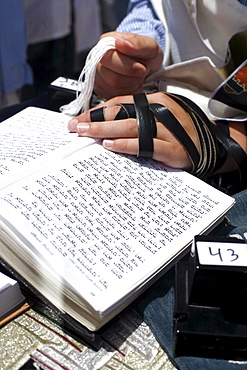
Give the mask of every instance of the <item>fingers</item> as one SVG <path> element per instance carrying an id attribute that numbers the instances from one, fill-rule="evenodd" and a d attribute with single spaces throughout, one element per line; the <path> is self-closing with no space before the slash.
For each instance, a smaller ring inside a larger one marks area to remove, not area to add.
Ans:
<path id="1" fill-rule="evenodd" d="M 77 132 L 77 127 L 80 122 L 91 122 L 90 113 L 92 110 L 96 110 L 102 108 L 104 109 L 104 116 L 106 121 L 110 120 L 110 122 L 114 120 L 120 108 L 119 104 L 132 103 L 133 103 L 133 96 L 127 95 L 126 96 L 116 97 L 109 100 L 104 103 L 99 105 L 96 107 L 91 109 L 72 119 L 68 122 L 68 129 L 72 132 Z M 101 126 L 103 122 L 98 122 L 99 126 Z M 116 121 L 114 124 L 116 125 Z"/>
<path id="2" fill-rule="evenodd" d="M 105 149 L 116 152 L 117 153 L 123 153 L 133 155 L 137 155 L 138 151 L 138 139 L 136 138 L 131 138 L 129 139 L 114 139 L 116 140 L 107 139 L 103 140 L 103 143 L 102 143 L 105 148 Z"/>
<path id="3" fill-rule="evenodd" d="M 116 38 L 116 48 L 121 54 L 126 55 L 135 60 L 152 60 L 158 56 L 159 58 L 159 63 L 161 63 L 163 58 L 163 54 L 157 42 L 152 38 L 148 36 L 141 35 L 133 33 L 128 33 L 110 32 L 110 33 L 103 35 L 103 37 L 112 36 Z"/>
<path id="4" fill-rule="evenodd" d="M 158 139 L 154 139 L 154 150 L 153 159 L 157 160 L 170 167 L 175 168 L 181 168 L 187 170 L 191 169 L 191 162 L 187 154 L 181 144 L 177 143 L 175 144 L 171 142 Z M 139 149 L 139 144 L 137 138 L 133 138 L 129 139 L 114 139 L 116 140 L 107 139 L 103 140 L 103 146 L 108 150 L 118 153 L 123 153 L 131 155 L 138 155 Z"/>
<path id="5" fill-rule="evenodd" d="M 123 73 L 127 72 L 123 69 L 123 71 L 119 70 L 119 72 L 115 72 L 108 68 L 100 64 L 99 64 L 97 69 L 95 81 L 94 86 L 94 90 L 98 95 L 103 97 L 109 99 L 115 96 L 122 95 L 139 93 L 143 91 L 143 85 L 145 74 L 145 70 L 144 73 L 140 70 L 133 74 L 127 75 Z M 139 71 L 140 71 L 140 76 L 138 75 Z"/>
<path id="6" fill-rule="evenodd" d="M 138 93 L 143 90 L 143 82 L 146 77 L 160 68 L 163 58 L 163 54 L 159 46 L 155 40 L 149 37 L 131 33 L 126 33 L 110 32 L 103 35 L 101 38 L 108 36 L 112 36 L 116 38 L 116 50 L 108 51 L 104 56 L 98 65 L 95 79 L 94 90 L 97 94 L 108 99 L 114 96 Z"/>
<path id="7" fill-rule="evenodd" d="M 127 34 L 127 37 L 125 34 L 125 38 L 117 37 L 116 42 L 116 49 L 121 53 L 128 56 L 133 59 L 144 65 L 146 69 L 146 73 L 145 77 L 146 77 L 158 70 L 161 67 L 163 59 L 163 52 L 158 44 L 153 38 L 136 34 Z"/>
<path id="8" fill-rule="evenodd" d="M 143 82 L 147 73 L 147 68 L 142 64 L 136 61 L 129 57 L 122 54 L 117 51 L 108 51 L 104 56 L 99 64 L 98 63 L 96 74 L 94 86 L 94 91 L 99 95 L 104 97 L 108 99 L 114 96 L 132 94 L 143 91 Z"/>
<path id="9" fill-rule="evenodd" d="M 90 115 L 91 110 L 84 113 L 70 121 L 68 125 L 70 131 L 77 132 L 80 136 L 87 137 L 98 138 L 103 139 L 103 146 L 108 150 L 120 153 L 124 153 L 132 155 L 138 155 L 139 149 L 138 129 L 136 119 L 132 118 L 118 120 L 114 120 L 120 108 L 119 104 L 133 103 L 133 96 L 123 96 L 111 99 L 100 106 L 102 109 L 104 106 L 104 115 L 105 121 L 99 122 L 91 122 Z M 163 163 L 168 166 L 175 168 L 180 168 L 188 170 L 191 168 L 191 161 L 183 147 L 173 135 L 161 122 L 157 121 L 157 135 L 154 139 L 154 149 L 153 158 Z M 196 144 L 198 140 L 191 121 L 187 113 L 172 100 L 162 93 L 148 95 L 149 103 L 157 102 L 161 103 L 169 108 L 174 114 L 192 138 Z M 98 110 L 99 107 L 93 108 Z"/>
<path id="10" fill-rule="evenodd" d="M 76 119 L 78 135 L 82 136 L 97 138 L 103 138 L 102 144 L 106 149 L 111 151 L 133 155 L 138 155 L 139 149 L 138 131 L 135 119 L 129 119 L 125 120 L 100 122 L 80 122 Z M 161 162 L 170 167 L 177 168 L 190 169 L 191 165 L 191 162 L 182 145 L 174 139 L 173 135 L 162 125 L 159 123 L 157 124 L 158 130 L 158 138 L 154 138 L 154 150 L 153 159 Z"/>
<path id="11" fill-rule="evenodd" d="M 121 76 L 132 77 L 144 77 L 146 73 L 146 69 L 144 65 L 136 60 L 131 58 L 129 55 L 125 55 L 121 53 L 117 50 L 109 50 L 104 56 L 101 60 L 101 61 L 100 65 L 104 67 L 106 71 L 111 70 L 111 71 L 121 75 Z M 102 69 L 98 71 L 102 73 Z M 103 68 L 103 72 L 105 71 Z M 124 81 L 121 82 L 124 83 Z"/>
<path id="12" fill-rule="evenodd" d="M 137 128 L 135 119 L 130 119 L 117 121 L 95 122 L 89 123 L 91 122 L 80 122 L 76 119 L 70 121 L 69 125 L 76 125 L 76 132 L 81 136 L 96 138 L 132 138 L 137 137 Z"/>

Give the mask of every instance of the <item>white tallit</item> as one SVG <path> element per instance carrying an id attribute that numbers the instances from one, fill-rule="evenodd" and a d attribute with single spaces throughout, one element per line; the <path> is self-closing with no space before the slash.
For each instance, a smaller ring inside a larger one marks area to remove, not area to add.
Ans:
<path id="1" fill-rule="evenodd" d="M 151 0 L 158 17 L 162 20 L 168 31 L 167 47 L 164 58 L 163 69 L 148 78 L 146 89 L 152 91 L 152 85 L 156 85 L 159 90 L 170 92 L 179 93 L 186 96 L 196 102 L 205 112 L 210 117 L 208 109 L 209 98 L 217 87 L 223 82 L 223 78 L 215 67 L 222 67 L 224 64 L 229 39 L 236 33 L 247 29 L 247 8 L 235 0 Z M 222 114 L 228 116 L 228 111 Z"/>
<path id="2" fill-rule="evenodd" d="M 185 96 L 197 103 L 210 118 L 216 118 L 210 116 L 208 106 L 212 94 L 219 85 L 224 81 L 222 76 L 216 67 L 223 67 L 225 59 L 229 40 L 236 32 L 247 30 L 247 8 L 235 0 L 151 0 L 158 15 L 163 22 L 167 31 L 166 46 L 163 64 L 163 68 L 148 78 L 145 85 L 145 91 L 150 92 L 156 90 L 177 93 Z M 76 100 L 65 106 L 61 107 L 62 111 L 75 116 L 79 111 L 88 109 L 94 81 L 97 64 L 107 51 L 115 48 L 114 38 L 107 37 L 99 41 L 89 54 L 85 66 L 80 76 Z M 227 106 L 220 107 L 219 111 L 222 117 L 232 117 L 236 119 L 240 112 Z"/>

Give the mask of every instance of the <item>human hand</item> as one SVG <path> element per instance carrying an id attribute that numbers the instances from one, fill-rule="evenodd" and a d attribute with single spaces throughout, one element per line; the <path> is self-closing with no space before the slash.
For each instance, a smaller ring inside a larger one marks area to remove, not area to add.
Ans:
<path id="1" fill-rule="evenodd" d="M 103 139 L 103 146 L 107 149 L 116 152 L 137 155 L 139 151 L 138 132 L 136 119 L 132 118 L 118 120 L 114 120 L 120 108 L 119 104 L 133 103 L 133 96 L 125 96 L 121 97 L 116 97 L 108 101 L 104 104 L 92 109 L 97 109 L 104 106 L 104 116 L 106 121 L 95 122 L 91 122 L 90 113 L 91 110 L 85 112 L 69 122 L 68 127 L 71 132 L 77 132 L 80 136 L 87 137 L 99 138 Z M 157 120 L 157 136 L 153 139 L 154 145 L 154 149 L 153 158 L 171 167 L 189 170 L 191 167 L 191 161 L 185 149 L 175 137 L 160 121 Z M 181 124 L 196 146 L 199 152 L 199 146 L 198 137 L 190 118 L 183 108 L 167 95 L 160 92 L 153 94 L 147 95 L 149 103 L 158 103 L 166 106 Z"/>
<path id="2" fill-rule="evenodd" d="M 98 65 L 95 79 L 94 90 L 101 97 L 108 99 L 117 96 L 138 93 L 143 91 L 143 83 L 146 77 L 158 70 L 162 64 L 163 54 L 161 49 L 155 40 L 150 37 L 131 33 L 108 32 L 100 37 L 102 38 L 110 36 L 116 38 L 116 50 L 111 50 L 106 53 Z"/>

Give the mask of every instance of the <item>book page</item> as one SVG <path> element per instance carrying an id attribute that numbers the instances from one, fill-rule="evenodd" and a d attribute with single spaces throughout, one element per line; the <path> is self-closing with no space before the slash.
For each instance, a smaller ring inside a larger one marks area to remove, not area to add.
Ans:
<path id="1" fill-rule="evenodd" d="M 29 107 L 15 115 L 5 121 L 0 123 L 0 188 L 1 188 L 45 166 L 55 159 L 62 158 L 75 150 L 95 142 L 93 139 L 86 139 L 79 138 L 77 134 L 69 132 L 67 125 L 69 117 L 61 113 L 51 111 L 39 108 Z"/>
<path id="2" fill-rule="evenodd" d="M 141 284 L 175 256 L 190 243 L 195 234 L 203 232 L 231 207 L 234 200 L 183 171 L 172 170 L 152 160 L 137 159 L 130 156 L 119 155 L 105 150 L 100 144 L 95 144 L 69 157 L 50 168 L 39 172 L 25 180 L 1 191 L 0 202 L 1 215 L 33 245 L 33 250 L 36 255 L 42 255 L 47 265 L 66 280 L 75 292 L 87 299 L 96 310 L 103 311 Z"/>

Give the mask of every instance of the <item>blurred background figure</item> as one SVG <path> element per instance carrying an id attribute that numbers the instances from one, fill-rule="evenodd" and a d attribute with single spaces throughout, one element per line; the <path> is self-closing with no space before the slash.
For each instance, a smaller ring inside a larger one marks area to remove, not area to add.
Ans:
<path id="1" fill-rule="evenodd" d="M 90 49 L 97 43 L 99 38 L 102 33 L 102 24 L 100 10 L 100 5 L 98 0 L 73 0 L 74 4 L 74 22 L 75 44 L 75 57 L 74 70 L 80 73 L 85 61 L 87 55 Z"/>
<path id="2" fill-rule="evenodd" d="M 31 66 L 34 74 L 34 82 L 35 94 L 39 94 L 44 92 L 51 81 L 60 76 L 72 77 L 77 70 L 80 69 L 88 50 L 97 42 L 99 37 L 102 32 L 101 26 L 100 11 L 98 0 L 23 0 L 25 8 L 25 12 L 28 37 L 28 62 Z"/>
<path id="3" fill-rule="evenodd" d="M 20 103 L 21 97 L 21 89 L 28 84 L 32 84 L 32 73 L 31 69 L 27 63 L 27 56 L 26 51 L 27 47 L 26 32 L 25 18 L 23 4 L 23 0 L 1 0 L 0 5 L 0 108 Z"/>
<path id="4" fill-rule="evenodd" d="M 77 79 L 84 65 L 89 50 L 98 42 L 100 35 L 104 32 L 115 30 L 127 11 L 128 0 L 9 0 L 0 0 L 0 109 L 31 100 L 47 91 L 48 85 L 58 77 L 62 76 Z"/>
<path id="5" fill-rule="evenodd" d="M 99 0 L 101 8 L 102 29 L 104 33 L 107 32 L 115 30 L 116 28 L 125 16 L 127 12 L 127 9 L 129 1 L 127 0 Z"/>

